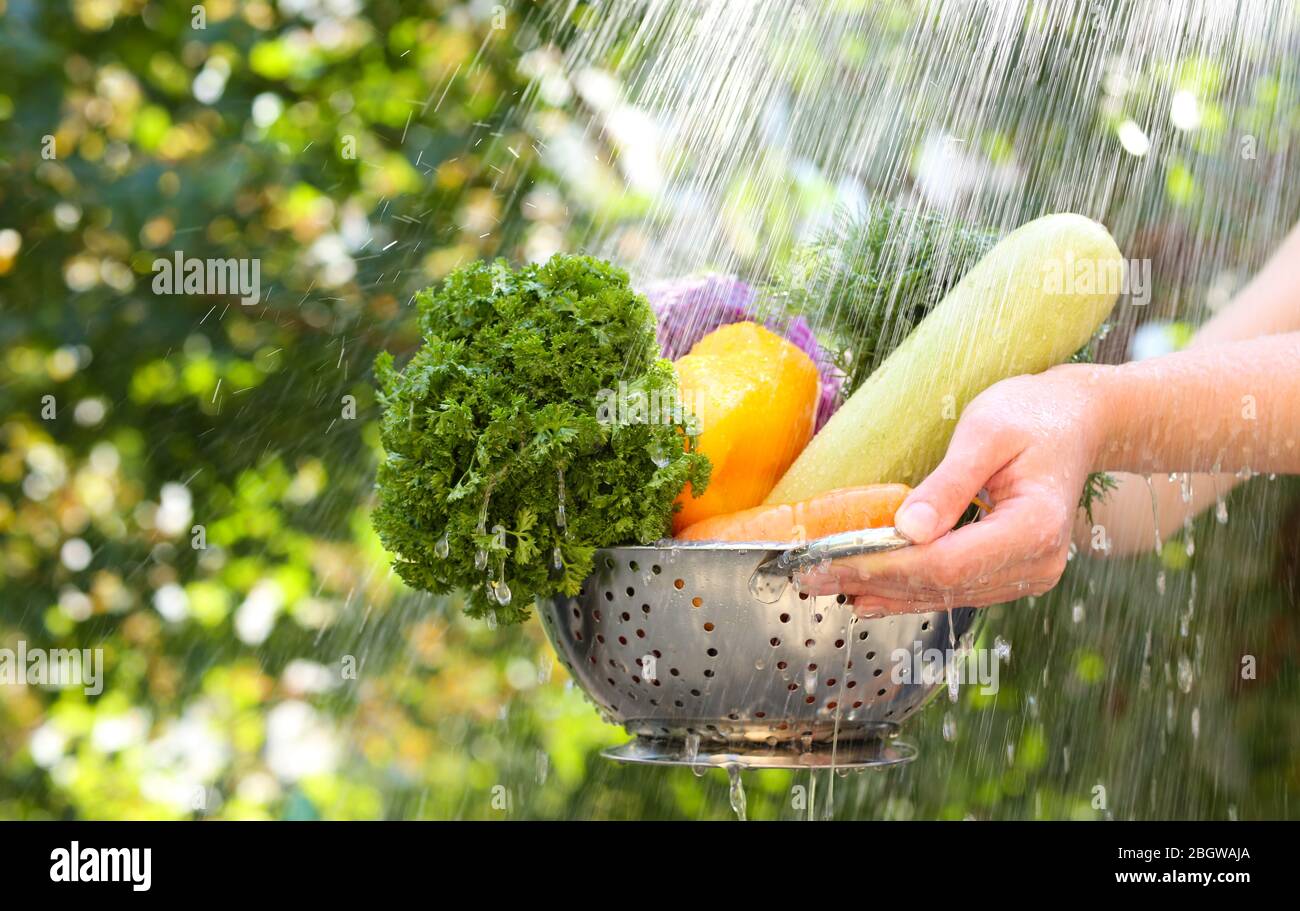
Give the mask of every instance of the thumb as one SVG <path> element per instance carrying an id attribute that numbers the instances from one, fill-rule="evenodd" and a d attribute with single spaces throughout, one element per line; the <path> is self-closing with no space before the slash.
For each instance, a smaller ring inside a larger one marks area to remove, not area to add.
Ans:
<path id="1" fill-rule="evenodd" d="M 896 513 L 894 524 L 896 531 L 916 544 L 929 543 L 951 530 L 988 480 L 1011 459 L 1006 452 L 991 441 L 996 435 L 987 427 L 964 427 L 960 422 L 943 460 L 909 495 Z"/>

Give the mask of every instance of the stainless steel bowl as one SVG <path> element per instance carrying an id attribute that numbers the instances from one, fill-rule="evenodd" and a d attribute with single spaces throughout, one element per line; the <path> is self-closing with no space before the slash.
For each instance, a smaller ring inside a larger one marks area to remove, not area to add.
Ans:
<path id="1" fill-rule="evenodd" d="M 613 755 L 625 761 L 711 763 L 786 767 L 830 764 L 827 755 L 843 750 L 841 765 L 871 765 L 909 760 L 910 748 L 885 746 L 900 724 L 924 705 L 937 686 L 901 680 L 895 669 L 902 658 L 931 649 L 946 650 L 972 628 L 977 612 L 973 609 L 857 620 L 844 596 L 811 597 L 786 582 L 803 567 L 832 557 L 906 545 L 890 528 L 814 541 L 804 547 L 786 549 L 786 545 L 670 542 L 654 546 L 618 547 L 597 551 L 595 571 L 577 596 L 545 602 L 538 613 L 560 660 L 608 721 L 619 723 L 639 739 Z"/>

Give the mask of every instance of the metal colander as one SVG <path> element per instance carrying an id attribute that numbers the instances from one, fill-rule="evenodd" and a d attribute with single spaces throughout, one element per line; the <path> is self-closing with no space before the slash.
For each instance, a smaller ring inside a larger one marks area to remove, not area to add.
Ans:
<path id="1" fill-rule="evenodd" d="M 598 550 L 595 569 L 576 598 L 555 598 L 540 605 L 543 626 L 562 663 L 608 721 L 622 724 L 636 739 L 606 755 L 629 762 L 737 765 L 749 767 L 868 766 L 908 761 L 915 751 L 891 739 L 902 722 L 922 706 L 937 686 L 899 681 L 894 669 L 901 655 L 948 648 L 972 627 L 978 611 L 967 609 L 859 621 L 843 595 L 812 597 L 788 583 L 800 569 L 828 559 L 906 546 L 908 542 L 889 528 L 823 538 L 800 547 L 758 543 L 678 542 Z"/>

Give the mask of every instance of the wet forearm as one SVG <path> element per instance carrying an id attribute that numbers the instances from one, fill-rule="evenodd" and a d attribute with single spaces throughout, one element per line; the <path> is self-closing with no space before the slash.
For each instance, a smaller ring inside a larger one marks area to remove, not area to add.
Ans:
<path id="1" fill-rule="evenodd" d="M 1200 347 L 1153 359 L 1111 367 L 1095 367 L 1086 380 L 1096 388 L 1095 427 L 1098 470 L 1148 473 L 1251 470 L 1259 472 L 1300 473 L 1300 333 L 1293 333 Z"/>

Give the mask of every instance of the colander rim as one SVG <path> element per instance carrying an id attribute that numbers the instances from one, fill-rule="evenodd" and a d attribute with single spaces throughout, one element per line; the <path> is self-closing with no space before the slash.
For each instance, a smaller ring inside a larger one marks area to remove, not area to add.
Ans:
<path id="1" fill-rule="evenodd" d="M 800 542 L 754 541 L 719 541 L 693 540 L 687 541 L 671 539 L 665 542 L 646 545 L 614 545 L 598 548 L 598 551 L 619 551 L 664 552 L 671 553 L 683 550 L 754 551 L 760 550 L 769 551 L 782 551 L 798 546 Z"/>

